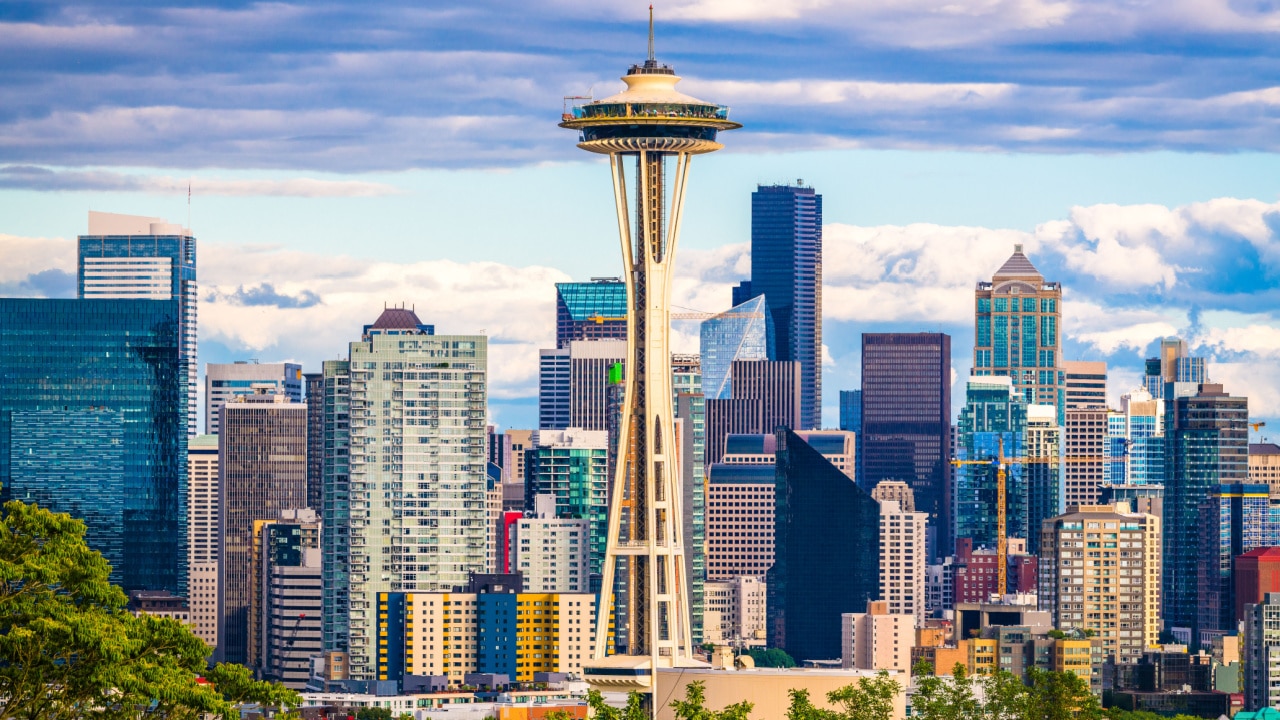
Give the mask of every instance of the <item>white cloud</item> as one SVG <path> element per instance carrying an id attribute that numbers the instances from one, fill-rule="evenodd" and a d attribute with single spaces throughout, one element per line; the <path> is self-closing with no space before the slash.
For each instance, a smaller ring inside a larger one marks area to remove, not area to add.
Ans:
<path id="1" fill-rule="evenodd" d="M 74 273 L 76 266 L 76 246 L 73 240 L 62 238 L 39 238 L 23 237 L 0 233 L 0 258 L 4 258 L 0 265 L 0 285 L 21 282 L 31 275 L 45 270 L 56 269 Z"/>
<path id="2" fill-rule="evenodd" d="M 1006 98 L 1018 86 L 1006 83 L 925 83 L 911 82 L 897 83 L 857 80 L 794 79 L 780 81 L 710 80 L 688 78 L 688 90 L 696 95 L 715 98 L 720 102 L 739 105 L 781 105 L 846 104 L 850 112 L 868 112 L 893 108 L 944 107 L 959 105 L 978 105 Z"/>

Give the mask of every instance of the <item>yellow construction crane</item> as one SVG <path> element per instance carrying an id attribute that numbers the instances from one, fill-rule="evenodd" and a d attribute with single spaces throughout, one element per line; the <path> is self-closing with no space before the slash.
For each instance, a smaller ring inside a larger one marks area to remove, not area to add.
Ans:
<path id="1" fill-rule="evenodd" d="M 1257 422 L 1255 423 L 1249 423 L 1249 425 L 1253 430 L 1254 432 L 1258 432 L 1262 427 L 1266 426 L 1266 422 Z"/>
<path id="2" fill-rule="evenodd" d="M 993 465 L 997 471 L 996 503 L 997 509 L 997 592 L 1001 597 L 1007 593 L 1007 561 L 1008 551 L 1007 528 L 1007 467 L 1012 464 L 1095 463 L 1108 462 L 1123 459 L 1125 455 L 1112 456 L 1010 457 L 1004 455 L 1002 438 L 998 442 L 997 457 L 979 460 L 964 460 L 952 458 L 950 464 L 956 467 L 971 465 Z"/>

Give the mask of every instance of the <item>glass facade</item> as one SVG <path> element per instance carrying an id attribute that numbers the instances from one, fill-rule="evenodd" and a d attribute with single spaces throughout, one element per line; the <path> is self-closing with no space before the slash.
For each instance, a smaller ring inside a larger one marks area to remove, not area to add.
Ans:
<path id="1" fill-rule="evenodd" d="M 695 644 L 701 644 L 703 635 L 704 591 L 707 567 L 706 554 L 706 471 L 704 462 L 706 441 L 705 404 L 702 388 L 702 368 L 700 355 L 672 355 L 672 371 L 673 405 L 676 418 L 682 422 L 680 442 L 682 455 L 683 535 L 685 547 L 685 564 L 690 598 L 691 632 Z"/>
<path id="2" fill-rule="evenodd" d="M 322 477 L 322 566 L 323 588 L 322 606 L 323 622 L 323 644 L 326 651 L 346 651 L 349 643 L 347 616 L 349 605 L 349 579 L 351 510 L 350 505 L 350 361 L 333 360 L 322 363 L 323 462 Z"/>
<path id="3" fill-rule="evenodd" d="M 625 283 L 617 278 L 598 278 L 586 283 L 557 283 L 557 308 L 556 313 L 557 349 L 566 349 L 573 340 L 604 339 L 627 339 L 627 312 L 628 308 Z"/>
<path id="4" fill-rule="evenodd" d="M 997 522 L 997 470 L 994 464 L 1002 442 L 1005 456 L 1018 457 L 1026 455 L 1024 446 L 1027 423 L 1027 405 L 1007 380 L 969 380 L 966 393 L 966 405 L 960 413 L 957 429 L 956 457 L 961 460 L 991 460 L 993 465 L 962 465 L 955 468 L 954 507 L 954 538 L 971 538 L 975 547 L 995 547 Z M 1028 529 L 1027 489 L 1022 464 L 1011 464 L 1006 471 L 1007 537 L 1026 538 Z"/>
<path id="5" fill-rule="evenodd" d="M 840 393 L 840 429 L 857 433 L 862 433 L 862 390 L 847 391 L 843 390 Z"/>
<path id="6" fill-rule="evenodd" d="M 608 513 L 607 433 L 571 429 L 566 431 L 535 431 L 526 453 L 525 502 L 526 512 L 533 512 L 537 495 L 551 495 L 555 497 L 555 517 L 588 519 L 590 536 L 589 571 L 593 577 L 600 575 L 606 549 Z"/>
<path id="7" fill-rule="evenodd" d="M 768 647 L 783 648 L 798 661 L 836 658 L 841 656 L 841 613 L 866 612 L 868 601 L 879 597 L 880 516 L 878 502 L 793 431 L 779 430 L 775 493 L 775 563 L 767 574 Z"/>
<path id="8" fill-rule="evenodd" d="M 799 362 L 801 369 L 801 405 L 800 422 L 796 429 L 816 429 L 821 427 L 822 367 L 822 197 L 811 188 L 783 185 L 760 185 L 752 195 L 751 281 L 733 294 L 735 305 L 753 296 L 763 295 L 773 319 L 776 336 L 776 360 Z"/>
<path id="9" fill-rule="evenodd" d="M 0 485 L 3 499 L 17 499 L 74 515 L 86 521 L 88 542 L 112 564 L 111 580 L 127 590 L 164 590 L 184 596 L 187 578 L 186 491 L 187 479 L 187 367 L 181 349 L 178 302 L 170 300 L 86 300 L 0 299 Z"/>
<path id="10" fill-rule="evenodd" d="M 774 324 L 764 296 L 757 296 L 731 309 L 702 321 L 700 329 L 700 349 L 702 368 L 702 385 L 704 396 L 711 399 L 727 399 L 733 397 L 729 370 L 735 360 L 775 360 Z"/>
<path id="11" fill-rule="evenodd" d="M 1211 647 L 1213 637 L 1236 633 L 1235 568 L 1236 558 L 1254 549 L 1280 545 L 1280 506 L 1270 503 L 1268 484 L 1232 483 L 1217 486 L 1201 505 L 1198 525 L 1201 531 L 1197 568 L 1198 625 L 1195 634 L 1202 647 Z"/>

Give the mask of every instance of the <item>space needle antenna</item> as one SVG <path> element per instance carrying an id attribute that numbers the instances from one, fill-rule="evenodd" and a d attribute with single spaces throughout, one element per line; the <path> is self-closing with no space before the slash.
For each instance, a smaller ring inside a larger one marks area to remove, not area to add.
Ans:
<path id="1" fill-rule="evenodd" d="M 655 62 L 654 36 L 653 5 L 650 3 L 649 10 L 648 50 L 647 60 L 650 62 Z"/>

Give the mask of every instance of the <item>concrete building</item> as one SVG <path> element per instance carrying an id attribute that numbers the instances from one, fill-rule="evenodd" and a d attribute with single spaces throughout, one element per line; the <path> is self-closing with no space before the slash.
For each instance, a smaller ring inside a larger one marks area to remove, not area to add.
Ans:
<path id="1" fill-rule="evenodd" d="M 1245 710 L 1256 710 L 1280 706 L 1280 593 L 1268 593 L 1262 602 L 1245 604 L 1241 649 L 1243 656 L 1243 667 L 1245 691 Z"/>
<path id="2" fill-rule="evenodd" d="M 895 670 L 907 674 L 911 671 L 912 649 L 914 645 L 916 620 L 912 614 L 894 613 L 885 601 L 868 602 L 866 613 L 843 613 L 841 622 L 842 642 L 841 667 L 848 669 L 852 668 L 868 670 Z"/>
<path id="3" fill-rule="evenodd" d="M 193 632 L 212 647 L 218 647 L 219 601 L 219 487 L 218 437 L 210 435 L 199 435 L 188 442 L 187 519 L 188 561 L 188 603 Z"/>
<path id="4" fill-rule="evenodd" d="M 880 502 L 880 530 L 879 597 L 891 614 L 912 616 L 918 624 L 926 618 L 926 537 L 927 513 L 904 510 L 900 501 L 876 498 L 874 490 L 872 496 Z M 877 485 L 877 490 L 888 482 Z"/>
<path id="5" fill-rule="evenodd" d="M 705 462 L 708 466 L 721 461 L 726 437 L 731 434 L 772 434 L 780 425 L 789 429 L 801 426 L 801 366 L 796 362 L 736 360 L 730 364 L 729 373 L 730 398 L 706 398 L 705 403 Z"/>
<path id="6" fill-rule="evenodd" d="M 1235 597 L 1234 618 L 1237 623 L 1245 620 L 1245 605 L 1263 603 L 1268 593 L 1280 593 L 1280 547 L 1263 547 L 1251 550 L 1236 558 L 1234 579 L 1235 583 Z"/>
<path id="7" fill-rule="evenodd" d="M 219 546 L 219 644 L 215 657 L 222 661 L 251 665 L 254 659 L 249 635 L 259 584 L 255 572 L 255 522 L 279 519 L 281 511 L 305 507 L 307 490 L 307 407 L 281 394 L 266 394 L 270 387 L 263 387 L 258 394 L 237 396 L 223 405 L 219 439 L 219 531 L 222 542 Z"/>
<path id="8" fill-rule="evenodd" d="M 737 465 L 718 464 L 710 466 L 706 514 L 707 530 L 707 581 L 729 580 L 739 576 L 762 577 L 774 564 L 775 502 L 775 471 L 773 465 Z"/>
<path id="9" fill-rule="evenodd" d="M 1079 629 L 1093 632 L 1102 642 L 1104 651 L 1118 663 L 1136 663 L 1148 647 L 1157 644 L 1161 627 L 1161 589 L 1160 576 L 1162 564 L 1161 525 L 1159 518 L 1130 512 L 1127 505 L 1119 504 L 1110 506 L 1084 506 L 1045 522 L 1041 534 L 1039 605 L 1051 613 L 1056 627 L 1063 630 Z"/>
<path id="10" fill-rule="evenodd" d="M 536 497 L 533 511 L 517 521 L 515 525 L 515 569 L 524 576 L 524 588 L 527 592 L 546 593 L 584 593 L 590 591 L 591 524 L 587 518 L 557 517 L 555 495 L 545 494 Z"/>
<path id="11" fill-rule="evenodd" d="M 1250 483 L 1264 484 L 1269 485 L 1271 496 L 1280 496 L 1280 445 L 1268 442 L 1250 443 L 1248 447 L 1248 479 Z"/>
<path id="12" fill-rule="evenodd" d="M 791 690 L 806 690 L 810 700 L 819 710 L 842 711 L 844 706 L 829 702 L 827 694 L 850 685 L 855 685 L 863 678 L 873 678 L 879 672 L 859 669 L 769 668 L 754 668 L 747 670 L 726 670 L 707 668 L 679 668 L 657 670 L 655 696 L 662 698 L 683 698 L 689 685 L 695 682 L 702 682 L 706 708 L 718 710 L 739 702 L 750 702 L 753 708 L 752 717 L 773 720 L 787 717 Z M 891 678 L 899 683 L 905 690 L 893 698 L 890 720 L 903 720 L 906 716 L 907 699 L 905 689 L 910 680 L 905 673 L 890 672 Z M 669 703 L 656 704 L 656 720 L 676 720 L 675 712 Z"/>
<path id="13" fill-rule="evenodd" d="M 309 678 L 312 658 L 322 654 L 321 612 L 322 608 L 322 578 L 319 523 L 315 511 L 306 509 L 284 511 L 280 520 L 260 522 L 257 529 L 258 547 L 259 599 L 250 644 L 255 652 L 255 665 L 263 675 L 296 690 L 305 688 Z"/>
<path id="14" fill-rule="evenodd" d="M 318 512 L 322 512 L 324 497 L 324 487 L 323 482 L 325 449 L 324 376 L 322 372 L 303 374 L 308 423 L 307 431 L 308 475 L 307 507 Z"/>
<path id="15" fill-rule="evenodd" d="M 564 430 L 539 430 L 533 432 L 524 451 L 527 475 L 525 479 L 525 510 L 544 518 L 580 519 L 588 523 L 589 531 L 583 538 L 583 544 L 590 552 L 590 574 L 601 573 L 607 539 L 608 437 L 606 431 L 569 428 Z M 543 495 L 552 497 L 553 505 L 547 514 L 537 509 L 536 500 Z"/>
<path id="16" fill-rule="evenodd" d="M 704 586 L 704 642 L 737 647 L 764 647 L 767 639 L 767 586 L 760 577 L 738 576 L 728 580 L 707 582 Z"/>
<path id="17" fill-rule="evenodd" d="M 292 402 L 303 403 L 303 377 L 300 364 L 291 363 L 269 363 L 261 364 L 254 361 L 239 361 L 232 363 L 210 363 L 206 365 L 204 402 L 206 434 L 219 435 L 220 409 L 226 402 L 237 396 L 254 394 L 256 388 L 269 387 L 273 393 L 283 394 Z"/>

